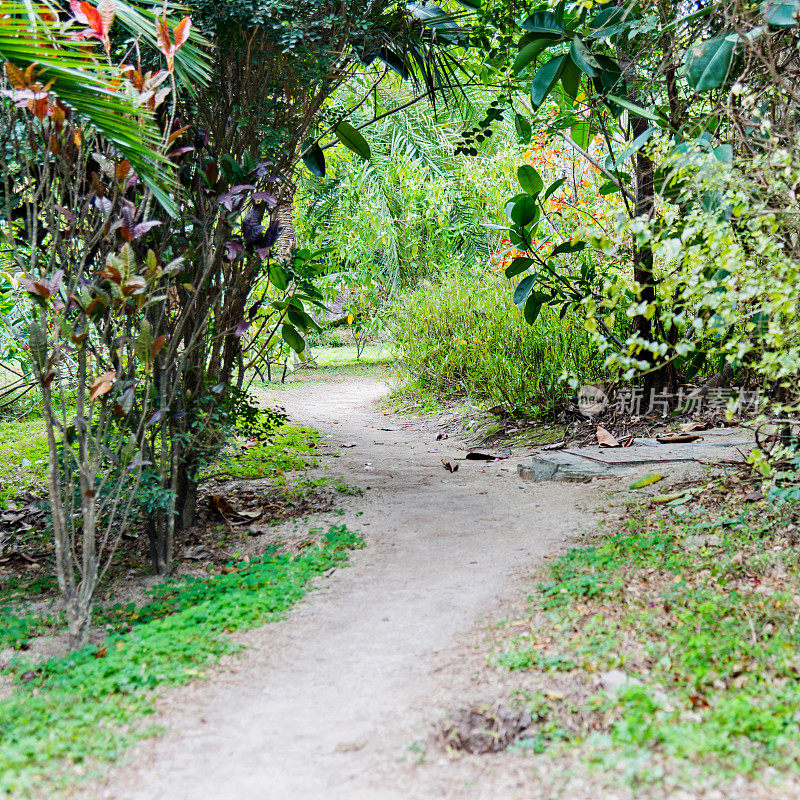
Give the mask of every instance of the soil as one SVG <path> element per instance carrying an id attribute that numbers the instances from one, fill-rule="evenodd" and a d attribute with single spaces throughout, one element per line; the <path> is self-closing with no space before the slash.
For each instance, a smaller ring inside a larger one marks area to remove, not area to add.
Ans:
<path id="1" fill-rule="evenodd" d="M 586 484 L 521 483 L 515 470 L 523 451 L 495 462 L 463 460 L 469 445 L 453 433 L 437 442 L 441 427 L 429 418 L 399 416 L 384 409 L 387 381 L 371 375 L 321 377 L 318 372 L 264 396 L 286 407 L 295 422 L 315 426 L 341 455 L 327 460 L 328 473 L 365 492 L 342 503 L 344 512 L 315 515 L 312 525 L 344 523 L 363 534 L 367 547 L 354 553 L 351 566 L 334 572 L 284 619 L 237 637 L 248 647 L 239 657 L 227 658 L 202 681 L 163 693 L 153 723 L 165 727 L 164 735 L 141 744 L 101 782 L 85 787 L 74 796 L 120 800 L 319 800 L 479 798 L 539 798 L 543 780 L 532 771 L 529 759 L 509 753 L 453 760 L 429 744 L 432 730 L 451 710 L 480 700 L 474 693 L 487 690 L 485 639 L 493 624 L 514 614 L 535 564 L 561 550 L 599 519 L 600 505 L 608 507 L 609 482 Z M 445 470 L 442 460 L 459 465 L 456 473 Z"/>

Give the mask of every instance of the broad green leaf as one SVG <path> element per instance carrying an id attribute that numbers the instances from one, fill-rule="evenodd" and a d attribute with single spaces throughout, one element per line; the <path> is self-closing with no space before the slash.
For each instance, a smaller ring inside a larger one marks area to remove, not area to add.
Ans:
<path id="1" fill-rule="evenodd" d="M 576 35 L 570 46 L 570 55 L 573 62 L 577 65 L 579 69 L 593 79 L 598 76 L 602 70 L 602 66 Z"/>
<path id="2" fill-rule="evenodd" d="M 608 95 L 607 99 L 618 105 L 636 116 L 656 122 L 664 126 L 668 126 L 667 121 L 662 117 L 650 110 L 646 109 L 618 96 L 612 95 Z"/>
<path id="3" fill-rule="evenodd" d="M 515 59 L 512 66 L 512 70 L 514 74 L 518 74 L 532 62 L 536 59 L 541 52 L 550 44 L 552 40 L 545 38 L 538 38 L 526 45 L 519 53 Z"/>
<path id="4" fill-rule="evenodd" d="M 527 323 L 531 325 L 535 322 L 541 310 L 543 304 L 547 298 L 547 295 L 539 292 L 532 292 L 528 298 L 524 308 L 524 316 Z"/>
<path id="5" fill-rule="evenodd" d="M 734 152 L 732 146 L 728 144 L 724 144 L 716 147 L 712 151 L 716 158 L 721 162 L 729 165 L 733 163 Z"/>
<path id="6" fill-rule="evenodd" d="M 599 39 L 608 38 L 615 35 L 628 27 L 628 23 L 622 21 L 625 19 L 626 9 L 613 6 L 612 7 L 603 9 L 592 18 L 589 22 L 589 27 L 591 30 L 590 37 Z"/>
<path id="7" fill-rule="evenodd" d="M 620 67 L 614 59 L 597 53 L 595 57 L 602 69 L 597 78 L 593 80 L 595 91 L 603 95 L 613 115 L 618 118 L 622 112 L 622 108 L 608 99 L 608 96 L 613 95 L 625 96 L 627 93 L 626 82 Z"/>
<path id="8" fill-rule="evenodd" d="M 573 124 L 570 129 L 570 136 L 574 143 L 584 151 L 588 149 L 591 130 L 590 122 L 588 120 Z"/>
<path id="9" fill-rule="evenodd" d="M 768 23 L 776 27 L 795 27 L 799 24 L 798 20 L 800 17 L 800 0 L 767 0 L 761 4 L 761 14 Z"/>
<path id="10" fill-rule="evenodd" d="M 288 323 L 284 322 L 282 326 L 281 334 L 283 339 L 295 352 L 300 353 L 305 349 L 306 344 L 305 340 L 300 334 L 294 326 Z"/>
<path id="11" fill-rule="evenodd" d="M 584 249 L 588 244 L 584 241 L 575 242 L 567 241 L 555 247 L 549 257 L 554 257 L 561 254 L 578 252 Z"/>
<path id="12" fill-rule="evenodd" d="M 617 192 L 621 191 L 619 186 L 609 181 L 600 186 L 598 191 L 600 195 L 605 196 Z"/>
<path id="13" fill-rule="evenodd" d="M 464 31 L 453 18 L 453 17 L 440 7 L 432 3 L 414 2 L 406 3 L 406 9 L 411 15 L 420 20 L 428 27 L 437 31 L 439 37 L 452 44 L 458 43 L 464 36 Z"/>
<path id="14" fill-rule="evenodd" d="M 404 80 L 409 78 L 410 73 L 407 60 L 390 49 L 385 47 L 378 54 L 378 58 L 387 66 L 397 73 Z"/>
<path id="15" fill-rule="evenodd" d="M 580 69 L 571 58 L 567 58 L 562 73 L 561 79 L 564 90 L 568 96 L 574 100 L 577 97 L 582 73 Z"/>
<path id="16" fill-rule="evenodd" d="M 723 85 L 730 75 L 736 55 L 737 44 L 729 39 L 729 34 L 723 33 L 696 45 L 689 50 L 686 61 L 686 74 L 688 83 L 697 93 L 716 89 Z"/>
<path id="17" fill-rule="evenodd" d="M 552 183 L 547 189 L 542 200 L 543 204 L 551 196 L 566 182 L 566 178 L 560 178 Z"/>
<path id="18" fill-rule="evenodd" d="M 685 491 L 677 492 L 656 496 L 652 498 L 652 502 L 661 504 L 666 503 L 670 503 L 679 499 L 683 499 L 684 497 L 688 500 L 691 494 Z"/>
<path id="19" fill-rule="evenodd" d="M 657 127 L 651 126 L 633 140 L 630 145 L 617 156 L 614 160 L 614 164 L 615 168 L 620 166 L 631 156 L 642 148 L 646 144 L 656 131 Z"/>
<path id="20" fill-rule="evenodd" d="M 514 277 L 524 272 L 534 263 L 532 259 L 525 257 L 516 257 L 505 270 L 505 275 L 508 279 Z"/>
<path id="21" fill-rule="evenodd" d="M 566 59 L 566 55 L 554 57 L 540 68 L 537 71 L 533 78 L 531 86 L 531 99 L 534 109 L 538 109 L 542 104 L 560 78 L 564 63 Z"/>
<path id="22" fill-rule="evenodd" d="M 302 156 L 303 161 L 310 172 L 318 177 L 325 177 L 326 171 L 326 166 L 324 154 L 320 147 L 317 143 L 313 143 L 307 146 Z"/>
<path id="23" fill-rule="evenodd" d="M 341 143 L 365 161 L 368 161 L 371 157 L 371 151 L 369 145 L 361 133 L 354 128 L 351 124 L 343 120 L 335 127 L 334 131 Z"/>
<path id="24" fill-rule="evenodd" d="M 538 172 L 533 166 L 528 165 L 524 165 L 518 168 L 518 180 L 523 190 L 528 194 L 534 196 L 538 195 L 544 187 L 542 179 Z"/>
<path id="25" fill-rule="evenodd" d="M 645 476 L 631 484 L 629 488 L 632 489 L 639 489 L 655 483 L 663 479 L 664 476 L 654 473 Z"/>
<path id="26" fill-rule="evenodd" d="M 506 210 L 507 216 L 520 228 L 524 228 L 537 221 L 539 217 L 540 212 L 535 198 L 527 194 L 519 194 L 506 204 Z"/>
<path id="27" fill-rule="evenodd" d="M 521 306 L 527 299 L 531 292 L 537 276 L 533 275 L 526 276 L 528 277 L 523 278 L 516 288 L 514 294 L 514 301 L 516 305 Z"/>
<path id="28" fill-rule="evenodd" d="M 481 8 L 481 4 L 480 0 L 455 0 L 458 4 L 470 10 L 478 10 Z"/>
<path id="29" fill-rule="evenodd" d="M 518 113 L 516 113 L 514 122 L 517 135 L 519 139 L 522 143 L 529 143 L 532 133 L 532 127 L 529 121 L 524 117 Z"/>
<path id="30" fill-rule="evenodd" d="M 548 11 L 535 13 L 522 22 L 520 26 L 522 29 L 533 33 L 537 33 L 550 38 L 562 38 L 564 35 L 564 31 L 555 14 Z"/>

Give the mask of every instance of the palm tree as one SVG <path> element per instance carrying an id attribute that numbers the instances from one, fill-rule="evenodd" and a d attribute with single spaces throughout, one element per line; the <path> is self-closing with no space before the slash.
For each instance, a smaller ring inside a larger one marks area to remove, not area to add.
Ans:
<path id="1" fill-rule="evenodd" d="M 156 19 L 123 0 L 102 0 L 96 9 L 101 30 L 92 32 L 92 38 L 106 37 L 106 58 L 102 59 L 76 32 L 75 26 L 66 26 L 62 9 L 56 4 L 44 5 L 28 0 L 0 1 L 0 63 L 4 64 L 7 77 L 20 76 L 34 87 L 45 88 L 65 106 L 89 123 L 124 155 L 163 205 L 172 206 L 167 192 L 172 173 L 166 154 L 158 147 L 162 138 L 152 113 L 135 99 L 122 93 L 118 85 L 119 68 L 113 65 L 108 54 L 110 49 L 109 30 L 114 21 L 134 40 L 137 48 L 157 47 Z M 189 91 L 208 80 L 207 58 L 199 41 L 188 41 L 175 56 L 174 79 Z M 177 6 L 168 1 L 162 9 L 168 17 Z M 4 93 L 13 99 L 13 88 Z M 170 20 L 167 25 L 174 30 L 175 21 Z"/>

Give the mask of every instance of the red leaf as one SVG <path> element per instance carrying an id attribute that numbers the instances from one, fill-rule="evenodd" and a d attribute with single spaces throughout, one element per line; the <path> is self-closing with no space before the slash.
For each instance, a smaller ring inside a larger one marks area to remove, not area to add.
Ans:
<path id="1" fill-rule="evenodd" d="M 162 225 L 161 221 L 155 221 L 151 220 L 137 224 L 133 229 L 132 234 L 134 239 L 140 237 L 145 234 L 150 230 L 155 227 Z"/>
<path id="2" fill-rule="evenodd" d="M 174 36 L 174 53 L 189 39 L 191 28 L 191 20 L 188 16 L 183 18 L 179 24 L 176 27 L 173 34 Z"/>
<path id="3" fill-rule="evenodd" d="M 80 3 L 80 8 L 86 19 L 87 23 L 93 31 L 101 36 L 104 34 L 102 17 L 97 9 L 85 0 Z"/>
<path id="4" fill-rule="evenodd" d="M 82 7 L 83 3 L 79 0 L 70 0 L 70 7 L 73 14 L 74 14 L 77 21 L 83 24 L 89 24 L 89 21 L 85 13 L 83 12 Z"/>
<path id="5" fill-rule="evenodd" d="M 156 19 L 156 41 L 159 49 L 168 59 L 172 52 L 172 47 L 170 39 L 170 35 L 168 26 L 166 22 L 166 16 L 162 19 Z"/>
<path id="6" fill-rule="evenodd" d="M 167 337 L 164 333 L 153 342 L 150 349 L 151 351 L 151 355 L 154 357 L 160 352 L 166 342 Z"/>
<path id="7" fill-rule="evenodd" d="M 97 10 L 101 19 L 102 28 L 101 32 L 104 36 L 107 35 L 113 23 L 116 12 L 116 4 L 115 0 L 100 0 L 97 7 Z"/>
<path id="8" fill-rule="evenodd" d="M 90 399 L 93 400 L 109 392 L 113 386 L 116 379 L 116 373 L 112 371 L 103 374 L 94 380 L 90 387 Z"/>

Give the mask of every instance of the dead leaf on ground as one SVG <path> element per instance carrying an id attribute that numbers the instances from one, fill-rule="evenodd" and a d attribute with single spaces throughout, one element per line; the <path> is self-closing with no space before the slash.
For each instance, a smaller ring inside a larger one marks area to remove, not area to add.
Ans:
<path id="1" fill-rule="evenodd" d="M 656 496 L 652 498 L 651 502 L 656 503 L 672 503 L 675 501 L 686 499 L 688 500 L 690 493 L 686 491 L 680 491 L 672 493 Z"/>
<path id="2" fill-rule="evenodd" d="M 710 429 L 713 427 L 711 423 L 707 421 L 691 421 L 680 425 L 680 430 L 684 433 L 689 433 L 693 431 L 701 431 Z"/>
<path id="3" fill-rule="evenodd" d="M 357 443 L 353 442 L 345 442 L 340 445 L 341 448 L 353 448 L 357 446 Z"/>
<path id="4" fill-rule="evenodd" d="M 758 490 L 753 490 L 748 493 L 743 497 L 743 501 L 748 503 L 757 502 L 765 498 L 762 492 Z"/>
<path id="5" fill-rule="evenodd" d="M 629 489 L 637 489 L 646 487 L 659 481 L 663 480 L 664 476 L 656 473 L 652 473 L 641 478 L 630 485 Z"/>
<path id="6" fill-rule="evenodd" d="M 210 551 L 203 545 L 199 545 L 195 547 L 187 547 L 183 556 L 184 560 L 205 560 L 211 557 Z"/>
<path id="7" fill-rule="evenodd" d="M 562 441 L 554 442 L 546 445 L 541 449 L 544 451 L 549 451 L 558 450 L 562 449 L 566 447 L 566 440 L 560 440 Z"/>
<path id="8" fill-rule="evenodd" d="M 619 441 L 607 430 L 601 426 L 597 426 L 596 435 L 598 443 L 601 447 L 620 447 L 621 445 Z"/>
<path id="9" fill-rule="evenodd" d="M 495 453 L 480 451 L 470 451 L 466 456 L 466 460 L 483 461 L 493 461 L 502 460 L 510 457 L 511 453 L 510 451 L 503 451 L 499 453 Z"/>
<path id="10" fill-rule="evenodd" d="M 238 516 L 238 512 L 224 496 L 220 495 L 210 495 L 209 500 L 210 505 L 221 517 L 228 519 L 232 517 Z"/>
<path id="11" fill-rule="evenodd" d="M 452 473 L 456 472 L 459 468 L 459 464 L 443 459 L 442 458 L 441 462 L 445 469 Z"/>
<path id="12" fill-rule="evenodd" d="M 436 441 L 441 441 L 441 440 L 449 438 L 449 434 L 445 433 L 439 433 L 436 437 Z"/>
<path id="13" fill-rule="evenodd" d="M 636 438 L 634 434 L 630 434 L 630 435 L 626 437 L 622 440 L 619 443 L 621 447 L 628 447 L 632 446 L 635 442 L 635 438 Z"/>
<path id="14" fill-rule="evenodd" d="M 660 444 L 665 444 L 691 443 L 702 439 L 704 437 L 694 434 L 665 434 L 667 435 L 657 436 L 656 439 Z"/>

